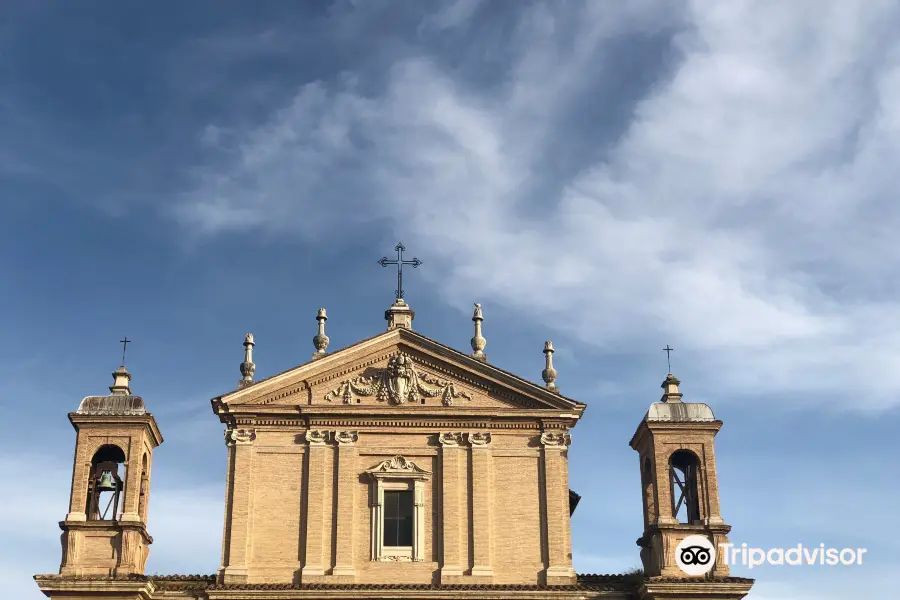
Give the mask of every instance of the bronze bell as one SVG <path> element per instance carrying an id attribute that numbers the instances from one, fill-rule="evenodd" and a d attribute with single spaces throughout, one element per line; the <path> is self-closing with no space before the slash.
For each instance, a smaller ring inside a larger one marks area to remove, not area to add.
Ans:
<path id="1" fill-rule="evenodd" d="M 101 492 L 113 492 L 117 490 L 117 484 L 112 478 L 111 471 L 103 471 L 100 478 L 97 488 Z"/>

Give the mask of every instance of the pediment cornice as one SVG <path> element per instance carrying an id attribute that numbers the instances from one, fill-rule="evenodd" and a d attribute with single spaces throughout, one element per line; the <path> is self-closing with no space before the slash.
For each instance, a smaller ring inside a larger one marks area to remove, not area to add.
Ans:
<path id="1" fill-rule="evenodd" d="M 394 404 L 399 395 L 410 393 L 411 386 L 427 397 L 434 397 L 439 393 L 445 405 L 453 405 L 455 410 L 465 409 L 468 395 L 467 388 L 480 392 L 513 410 L 539 411 L 548 410 L 571 412 L 574 419 L 580 417 L 585 405 L 455 350 L 410 330 L 394 329 L 307 363 L 213 399 L 214 408 L 228 406 L 227 412 L 244 412 L 252 406 L 259 408 L 281 404 L 311 408 L 323 399 L 336 410 L 353 406 L 343 404 L 343 394 L 363 392 Z M 411 362 L 407 381 L 395 373 L 401 355 Z M 328 387 L 322 399 L 312 397 L 312 389 L 318 390 Z"/>

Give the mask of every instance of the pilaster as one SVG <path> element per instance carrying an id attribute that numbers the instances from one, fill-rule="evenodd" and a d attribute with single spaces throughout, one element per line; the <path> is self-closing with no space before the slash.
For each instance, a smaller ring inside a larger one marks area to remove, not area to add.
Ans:
<path id="1" fill-rule="evenodd" d="M 326 472 L 326 453 L 332 451 L 328 444 L 332 432 L 323 430 L 308 430 L 305 435 L 309 448 L 307 454 L 307 480 L 304 486 L 307 492 L 306 511 L 306 530 L 305 563 L 301 571 L 301 578 L 304 583 L 321 582 L 328 569 L 325 558 L 324 529 L 327 525 L 324 521 L 325 513 L 324 506 L 326 485 L 331 487 L 332 483 Z"/>
<path id="2" fill-rule="evenodd" d="M 337 470 L 338 486 L 335 491 L 337 495 L 336 548 L 335 564 L 332 571 L 334 577 L 347 578 L 338 581 L 351 583 L 355 580 L 353 535 L 355 527 L 354 519 L 355 513 L 357 486 L 357 462 L 358 450 L 356 444 L 359 436 L 357 431 L 335 431 L 334 438 L 337 443 Z"/>
<path id="3" fill-rule="evenodd" d="M 87 517 L 86 512 L 88 481 L 90 469 L 90 457 L 86 456 L 83 435 L 79 429 L 76 434 L 76 444 L 73 461 L 73 470 L 70 499 L 69 511 L 66 517 L 65 521 L 86 521 Z"/>
<path id="4" fill-rule="evenodd" d="M 472 513 L 471 534 L 473 542 L 473 565 L 471 571 L 472 578 L 481 578 L 480 583 L 490 583 L 493 578 L 491 538 L 491 493 L 492 483 L 491 460 L 491 434 L 487 432 L 475 432 L 466 435 L 470 445 L 471 459 Z"/>
<path id="5" fill-rule="evenodd" d="M 441 539 L 442 554 L 440 575 L 442 584 L 459 583 L 463 573 L 463 563 L 461 539 L 462 516 L 460 480 L 461 462 L 464 449 L 461 445 L 463 440 L 463 433 L 441 433 L 438 437 L 441 448 Z"/>
<path id="6" fill-rule="evenodd" d="M 575 582 L 576 576 L 571 559 L 569 530 L 570 526 L 568 503 L 567 448 L 571 441 L 569 434 L 564 432 L 544 432 L 539 439 L 542 445 L 544 484 L 542 491 L 544 498 L 545 515 L 544 524 L 545 530 L 547 565 L 545 576 L 547 585 L 567 585 Z"/>
<path id="7" fill-rule="evenodd" d="M 139 507 L 141 464 L 143 441 L 142 436 L 131 435 L 129 443 L 128 459 L 125 464 L 124 493 L 123 506 L 121 518 L 122 522 L 140 522 Z"/>
<path id="8" fill-rule="evenodd" d="M 227 557 L 227 562 L 221 570 L 221 581 L 226 584 L 247 582 L 248 575 L 249 549 L 252 532 L 252 465 L 254 453 L 253 443 L 256 438 L 256 432 L 251 429 L 228 429 L 225 434 L 226 444 L 231 449 L 233 466 L 231 481 L 231 493 Z"/>

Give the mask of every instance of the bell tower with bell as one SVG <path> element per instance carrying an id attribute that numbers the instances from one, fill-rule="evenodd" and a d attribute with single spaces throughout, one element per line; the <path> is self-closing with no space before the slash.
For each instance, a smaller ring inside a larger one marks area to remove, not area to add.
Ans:
<path id="1" fill-rule="evenodd" d="M 714 451 L 714 438 L 722 425 L 707 404 L 683 402 L 678 379 L 670 372 L 662 383 L 663 393 L 661 399 L 651 405 L 630 442 L 630 446 L 639 453 L 641 478 L 644 530 L 638 541 L 644 574 L 649 577 L 687 577 L 686 573 L 677 564 L 676 551 L 680 542 L 689 536 L 700 536 L 709 542 L 713 548 L 718 548 L 715 562 L 710 571 L 703 574 L 707 579 L 728 578 L 728 566 L 722 555 L 721 545 L 728 542 L 727 535 L 732 528 L 723 521 L 720 511 L 717 475 Z"/>
<path id="2" fill-rule="evenodd" d="M 83 399 L 77 410 L 67 416 L 77 432 L 68 515 L 60 522 L 62 547 L 60 575 L 73 577 L 90 576 L 119 577 L 143 573 L 152 539 L 147 530 L 150 475 L 153 451 L 163 440 L 154 418 L 146 409 L 142 398 L 132 394 L 130 387 L 131 376 L 123 364 L 112 374 L 114 381 L 107 396 L 89 396 Z"/>

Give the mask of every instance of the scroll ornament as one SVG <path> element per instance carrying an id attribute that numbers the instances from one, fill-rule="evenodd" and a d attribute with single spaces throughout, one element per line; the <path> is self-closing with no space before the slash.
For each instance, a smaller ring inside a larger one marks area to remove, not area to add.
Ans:
<path id="1" fill-rule="evenodd" d="M 398 353 L 391 357 L 386 368 L 372 376 L 360 376 L 340 383 L 338 387 L 325 395 L 325 401 L 333 401 L 340 397 L 345 404 L 351 404 L 355 396 L 374 397 L 381 402 L 386 401 L 392 404 L 419 404 L 422 399 L 440 396 L 443 405 L 451 407 L 454 399 L 463 398 L 471 401 L 471 396 L 466 392 L 457 390 L 454 384 L 417 371 L 412 359 L 404 353 Z"/>

